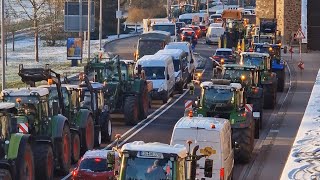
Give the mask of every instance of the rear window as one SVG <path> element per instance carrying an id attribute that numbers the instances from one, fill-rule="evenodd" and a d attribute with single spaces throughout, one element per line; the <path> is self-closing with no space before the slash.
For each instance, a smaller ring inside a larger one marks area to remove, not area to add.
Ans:
<path id="1" fill-rule="evenodd" d="M 79 166 L 79 170 L 90 170 L 94 172 L 101 172 L 108 171 L 112 171 L 112 168 L 107 166 L 107 160 L 102 158 L 91 158 L 87 159 L 83 159 L 80 164 Z"/>
<path id="2" fill-rule="evenodd" d="M 230 51 L 216 51 L 215 55 L 226 56 L 232 55 L 232 52 Z"/>

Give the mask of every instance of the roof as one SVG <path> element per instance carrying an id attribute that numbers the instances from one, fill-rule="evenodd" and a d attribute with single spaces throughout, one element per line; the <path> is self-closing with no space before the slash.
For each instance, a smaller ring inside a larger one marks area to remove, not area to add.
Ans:
<path id="1" fill-rule="evenodd" d="M 174 154 L 178 155 L 181 158 L 185 158 L 187 155 L 187 150 L 185 146 L 183 145 L 178 144 L 174 145 L 170 145 L 157 142 L 145 143 L 142 141 L 135 141 L 131 143 L 127 143 L 122 146 L 121 151 L 148 151 L 161 153 Z"/>
<path id="2" fill-rule="evenodd" d="M 149 67 L 156 66 L 164 66 L 166 62 L 166 61 L 171 60 L 172 62 L 172 57 L 170 55 L 156 54 L 154 55 L 146 55 L 139 59 L 138 59 L 137 63 L 142 65 L 143 66 L 151 66 Z"/>
<path id="3" fill-rule="evenodd" d="M 228 48 L 217 48 L 216 51 L 232 51 L 232 49 Z"/>
<path id="4" fill-rule="evenodd" d="M 66 87 L 69 91 L 71 88 L 76 89 L 80 86 L 77 85 L 67 84 L 61 84 L 62 89 L 63 88 Z M 48 85 L 43 85 L 37 86 L 40 88 L 45 88 L 56 87 L 56 84 L 49 85 L 47 84 Z"/>
<path id="5" fill-rule="evenodd" d="M 236 68 L 241 69 L 247 69 L 245 68 L 252 69 L 256 69 L 256 66 L 251 65 L 247 65 L 233 64 L 224 64 L 223 67 L 226 68 L 231 68 L 238 69 Z"/>
<path id="6" fill-rule="evenodd" d="M 267 53 L 252 52 L 243 52 L 239 54 L 242 55 L 252 55 L 261 56 L 261 57 L 265 56 L 269 57 L 270 55 Z"/>
<path id="7" fill-rule="evenodd" d="M 3 94 L 6 96 L 30 96 L 32 92 L 33 93 L 38 93 L 40 97 L 41 96 L 44 96 L 49 94 L 49 92 L 47 88 L 34 87 L 31 87 L 27 88 L 18 88 L 6 89 L 2 91 L 2 95 Z"/>
<path id="8" fill-rule="evenodd" d="M 169 32 L 156 30 L 154 31 L 150 31 L 142 33 L 145 34 L 155 34 L 156 33 L 165 35 L 169 35 L 170 37 L 171 34 Z"/>
<path id="9" fill-rule="evenodd" d="M 163 50 L 159 50 L 155 55 L 169 55 L 173 57 L 175 59 L 179 59 L 180 57 L 184 52 L 183 50 L 179 49 L 161 49 Z"/>
<path id="10" fill-rule="evenodd" d="M 226 124 L 229 122 L 227 119 L 222 118 L 204 117 L 183 117 L 176 123 L 175 128 L 182 128 L 186 129 L 193 128 L 200 128 L 208 130 L 213 130 L 220 131 L 224 126 Z M 211 125 L 215 125 L 215 128 L 211 128 Z"/>
<path id="11" fill-rule="evenodd" d="M 206 82 L 202 82 L 200 85 L 200 87 L 204 88 L 205 87 L 209 87 L 209 88 L 213 87 L 217 87 L 219 86 L 220 88 L 227 89 L 241 89 L 242 87 L 240 83 L 230 83 L 230 85 L 220 84 L 216 84 L 211 81 L 204 81 Z"/>
<path id="12" fill-rule="evenodd" d="M 152 24 L 152 26 L 159 25 L 173 25 L 174 27 L 175 23 L 171 22 L 156 22 Z"/>
<path id="13" fill-rule="evenodd" d="M 15 103 L 4 102 L 0 102 L 0 110 L 3 109 L 9 109 L 15 107 Z"/>
<path id="14" fill-rule="evenodd" d="M 86 151 L 86 152 L 83 156 L 84 159 L 93 158 L 107 158 L 108 151 L 109 152 L 113 151 L 111 150 L 99 149 L 101 150 L 92 150 Z"/>

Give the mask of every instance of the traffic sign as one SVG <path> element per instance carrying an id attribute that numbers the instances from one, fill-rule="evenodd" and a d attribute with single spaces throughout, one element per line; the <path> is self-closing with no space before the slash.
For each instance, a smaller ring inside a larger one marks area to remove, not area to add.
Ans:
<path id="1" fill-rule="evenodd" d="M 205 147 L 204 149 L 200 149 L 200 153 L 206 156 L 210 156 L 214 154 L 216 154 L 216 150 L 215 150 L 210 147 Z"/>
<path id="2" fill-rule="evenodd" d="M 305 39 L 305 36 L 302 31 L 301 28 L 299 28 L 294 37 L 294 39 Z"/>

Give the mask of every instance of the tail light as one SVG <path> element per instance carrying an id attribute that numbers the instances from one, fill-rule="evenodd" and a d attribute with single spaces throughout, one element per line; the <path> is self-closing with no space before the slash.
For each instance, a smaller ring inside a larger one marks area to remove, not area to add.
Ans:
<path id="1" fill-rule="evenodd" d="M 78 172 L 77 170 L 73 170 L 72 173 L 73 178 L 74 177 L 77 176 Z"/>
<path id="2" fill-rule="evenodd" d="M 219 56 L 213 56 L 213 59 L 219 59 Z"/>
<path id="3" fill-rule="evenodd" d="M 246 112 L 245 112 L 241 114 L 242 117 L 246 117 Z"/>
<path id="4" fill-rule="evenodd" d="M 195 36 L 196 40 L 198 37 L 196 34 Z"/>
<path id="5" fill-rule="evenodd" d="M 224 168 L 221 168 L 220 171 L 220 180 L 224 180 Z"/>

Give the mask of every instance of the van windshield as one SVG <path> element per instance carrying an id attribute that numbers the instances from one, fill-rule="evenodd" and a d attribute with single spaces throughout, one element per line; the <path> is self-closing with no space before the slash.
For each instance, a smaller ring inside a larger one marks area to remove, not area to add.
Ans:
<path id="1" fill-rule="evenodd" d="M 161 79 L 165 79 L 165 67 L 143 67 L 144 72 L 145 70 L 146 79 L 149 80 Z"/>

